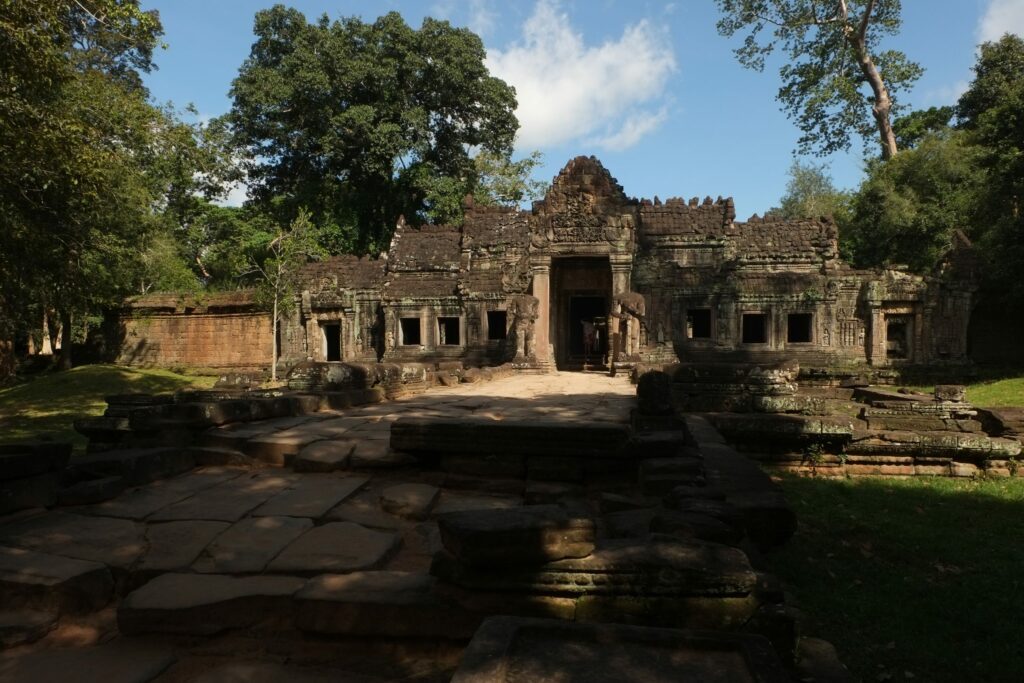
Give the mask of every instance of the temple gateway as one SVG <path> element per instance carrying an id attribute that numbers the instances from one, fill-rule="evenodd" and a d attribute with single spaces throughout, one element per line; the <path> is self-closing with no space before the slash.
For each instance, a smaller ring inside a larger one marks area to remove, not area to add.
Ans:
<path id="1" fill-rule="evenodd" d="M 976 287 L 970 243 L 960 235 L 937 271 L 924 277 L 898 270 L 855 270 L 839 259 L 837 226 L 828 218 L 784 220 L 768 216 L 737 223 L 733 199 L 632 199 L 594 156 L 571 159 L 532 210 L 476 206 L 467 199 L 463 225 L 398 226 L 388 252 L 377 259 L 337 256 L 308 266 L 305 287 L 280 329 L 280 365 L 288 367 L 302 361 L 460 362 L 480 366 L 510 363 L 520 369 L 539 370 L 684 361 L 750 361 L 797 360 L 803 368 L 883 367 L 963 362 L 967 355 L 967 329 Z M 131 300 L 122 322 L 121 362 L 239 369 L 267 367 L 271 328 L 268 314 L 255 308 L 248 292 L 237 292 L 194 299 L 164 293 Z"/>

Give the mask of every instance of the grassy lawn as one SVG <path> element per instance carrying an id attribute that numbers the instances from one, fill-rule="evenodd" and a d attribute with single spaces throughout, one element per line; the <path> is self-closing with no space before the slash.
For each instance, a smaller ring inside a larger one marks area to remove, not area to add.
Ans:
<path id="1" fill-rule="evenodd" d="M 1024 376 L 1013 377 L 980 381 L 967 385 L 967 400 L 976 406 L 985 407 L 1024 407 Z M 931 393 L 935 387 L 932 386 L 910 387 L 924 393 Z"/>
<path id="2" fill-rule="evenodd" d="M 130 368 L 107 365 L 80 366 L 68 372 L 53 372 L 42 375 L 26 383 L 0 389 L 0 441 L 12 441 L 45 438 L 56 440 L 73 441 L 77 450 L 85 447 L 86 440 L 73 430 L 72 421 L 80 417 L 101 415 L 106 407 L 105 396 L 120 393 L 151 393 L 170 392 L 190 387 L 208 388 L 216 381 L 216 377 L 183 375 L 164 370 Z"/>
<path id="3" fill-rule="evenodd" d="M 801 524 L 791 543 L 768 559 L 774 572 L 780 576 L 806 616 L 805 633 L 831 640 L 850 669 L 863 681 L 1021 681 L 1024 670 L 1024 630 L 1020 629 L 1024 606 L 1024 479 L 968 480 L 920 477 L 912 479 L 865 478 L 842 480 L 784 477 L 781 482 Z"/>

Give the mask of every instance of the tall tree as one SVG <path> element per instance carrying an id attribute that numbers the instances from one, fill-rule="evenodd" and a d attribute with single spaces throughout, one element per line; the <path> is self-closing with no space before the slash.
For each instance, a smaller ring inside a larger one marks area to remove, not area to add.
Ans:
<path id="1" fill-rule="evenodd" d="M 228 118 L 239 144 L 248 152 L 255 199 L 264 206 L 279 209 L 286 221 L 297 215 L 298 207 L 308 207 L 315 221 L 334 235 L 332 249 L 374 253 L 386 245 L 397 219 L 446 221 L 457 218 L 462 197 L 474 191 L 477 175 L 469 150 L 476 147 L 507 158 L 517 127 L 514 90 L 487 72 L 483 44 L 474 33 L 428 17 L 418 30 L 409 27 L 398 13 L 392 12 L 369 24 L 353 17 L 332 22 L 325 16 L 310 24 L 301 12 L 279 5 L 256 14 L 254 30 L 257 38 L 232 87 L 233 106 Z"/>
<path id="2" fill-rule="evenodd" d="M 988 180 L 980 161 L 982 151 L 962 132 L 948 129 L 927 136 L 914 148 L 901 152 L 896 158 L 884 163 L 877 160 L 869 164 L 867 177 L 853 199 L 851 221 L 840 234 L 843 250 L 858 267 L 876 267 L 891 263 L 907 264 L 916 272 L 925 273 L 931 270 L 950 246 L 954 230 L 964 229 L 973 240 L 982 235 L 978 220 L 979 202 Z"/>
<path id="3" fill-rule="evenodd" d="M 980 244 L 988 256 L 989 267 L 985 270 L 989 286 L 989 294 L 1024 309 L 1024 280 L 1019 276 L 1024 269 L 1024 38 L 1007 33 L 999 41 L 982 43 L 974 70 L 976 76 L 957 104 L 958 125 L 981 150 L 980 164 L 987 174 L 987 180 L 979 206 L 979 225 L 986 227 Z"/>
<path id="4" fill-rule="evenodd" d="M 786 194 L 782 197 L 779 208 L 769 211 L 784 218 L 799 218 L 831 216 L 842 226 L 846 223 L 850 209 L 851 193 L 836 189 L 826 164 L 817 164 L 794 160 L 788 172 L 789 178 L 786 188 Z"/>
<path id="5" fill-rule="evenodd" d="M 325 254 L 318 243 L 315 226 L 311 223 L 309 214 L 301 208 L 297 217 L 287 228 L 279 226 L 253 230 L 239 244 L 247 254 L 247 259 L 240 272 L 241 277 L 252 277 L 256 280 L 257 300 L 269 309 L 272 321 L 271 380 L 277 381 L 278 333 L 281 316 L 288 313 L 294 304 L 302 266 L 310 261 L 320 258 Z"/>
<path id="6" fill-rule="evenodd" d="M 782 83 L 777 96 L 789 118 L 794 120 L 802 133 L 799 142 L 800 151 L 825 155 L 851 147 L 851 132 L 868 138 L 876 134 L 883 159 L 893 158 L 899 149 L 891 121 L 898 109 L 896 94 L 917 80 L 924 71 L 900 51 L 880 49 L 882 38 L 897 33 L 901 23 L 901 0 L 716 0 L 722 16 L 718 23 L 718 32 L 728 37 L 745 32 L 744 44 L 734 51 L 740 63 L 750 69 L 763 70 L 768 56 L 778 47 L 786 53 L 787 60 L 779 69 Z"/>
<path id="7" fill-rule="evenodd" d="M 59 309 L 65 324 L 64 364 L 70 364 L 71 317 L 98 300 L 110 300 L 121 293 L 126 275 L 132 273 L 156 197 L 148 166 L 154 149 L 153 140 L 162 123 L 161 114 L 145 101 L 145 93 L 128 71 L 151 68 L 150 56 L 162 29 L 156 14 L 140 10 L 138 0 L 57 0 L 37 3 L 0 0 L 0 154 L 4 159 L 0 175 L 0 338 L 7 338 L 41 318 L 29 303 L 42 301 Z"/>

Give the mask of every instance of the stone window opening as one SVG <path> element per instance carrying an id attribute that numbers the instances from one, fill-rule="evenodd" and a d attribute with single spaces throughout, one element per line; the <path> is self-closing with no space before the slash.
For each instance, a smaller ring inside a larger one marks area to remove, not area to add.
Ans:
<path id="1" fill-rule="evenodd" d="M 787 343 L 811 343 L 813 340 L 813 314 L 807 313 L 792 313 L 787 315 Z"/>
<path id="2" fill-rule="evenodd" d="M 886 358 L 902 360 L 909 358 L 909 343 L 908 336 L 909 326 L 907 320 L 902 317 L 891 318 L 886 320 Z"/>
<path id="3" fill-rule="evenodd" d="M 340 322 L 331 322 L 329 323 L 321 323 L 321 328 L 323 336 L 323 341 L 324 359 L 329 362 L 342 361 L 341 342 L 341 326 Z"/>
<path id="4" fill-rule="evenodd" d="M 747 344 L 766 344 L 768 341 L 768 315 L 765 313 L 744 313 L 742 316 L 742 343 Z"/>
<path id="5" fill-rule="evenodd" d="M 401 345 L 408 346 L 417 346 L 421 345 L 420 325 L 420 319 L 417 317 L 413 318 L 400 318 Z"/>
<path id="6" fill-rule="evenodd" d="M 438 317 L 438 345 L 445 346 L 456 346 L 460 345 L 460 321 L 458 317 Z"/>
<path id="7" fill-rule="evenodd" d="M 686 326 L 686 335 L 688 339 L 710 339 L 712 336 L 711 309 L 690 309 L 687 311 Z"/>
<path id="8" fill-rule="evenodd" d="M 487 339 L 493 341 L 499 341 L 507 338 L 507 312 L 503 310 L 496 310 L 492 311 L 487 311 Z"/>

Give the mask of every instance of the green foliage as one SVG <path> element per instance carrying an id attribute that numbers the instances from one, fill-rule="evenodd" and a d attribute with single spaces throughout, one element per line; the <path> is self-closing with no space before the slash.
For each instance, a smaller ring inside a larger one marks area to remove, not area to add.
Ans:
<path id="1" fill-rule="evenodd" d="M 926 110 L 915 110 L 895 120 L 893 126 L 898 144 L 901 149 L 915 148 L 927 135 L 941 131 L 948 127 L 955 113 L 955 108 L 950 106 L 932 107 Z"/>
<path id="2" fill-rule="evenodd" d="M 828 164 L 816 164 L 794 160 L 789 170 L 789 180 L 783 197 L 778 208 L 773 208 L 768 212 L 789 219 L 814 217 L 831 216 L 842 226 L 848 222 L 852 193 L 836 189 L 828 172 Z"/>
<path id="3" fill-rule="evenodd" d="M 800 129 L 799 149 L 803 153 L 829 154 L 850 148 L 853 135 L 858 134 L 866 139 L 877 133 L 881 136 L 882 156 L 886 158 L 895 154 L 895 143 L 890 134 L 890 116 L 899 112 L 895 99 L 898 92 L 912 85 L 922 74 L 922 69 L 899 51 L 880 49 L 881 40 L 897 33 L 901 23 L 901 0 L 716 0 L 722 15 L 717 27 L 721 34 L 730 37 L 738 33 L 745 33 L 743 45 L 735 51 L 740 64 L 761 71 L 768 56 L 780 48 L 787 57 L 779 72 L 782 82 L 778 96 L 784 110 Z"/>
<path id="4" fill-rule="evenodd" d="M 518 206 L 523 202 L 542 198 L 549 184 L 532 179 L 533 172 L 542 162 L 542 153 L 534 150 L 529 156 L 514 162 L 507 156 L 482 150 L 473 158 L 479 180 L 473 196 L 475 203 L 483 205 Z"/>
<path id="5" fill-rule="evenodd" d="M 986 272 L 988 288 L 992 295 L 1024 310 L 1024 281 L 1020 276 L 1024 263 L 1024 213 L 1022 205 L 1024 194 L 1024 39 L 1008 34 L 996 42 L 986 43 L 981 46 L 974 79 L 958 103 L 959 125 L 982 151 L 981 165 L 988 174 L 985 191 L 979 200 L 979 224 L 986 228 L 980 237 L 982 249 L 988 258 Z"/>
<path id="6" fill-rule="evenodd" d="M 231 89 L 234 104 L 228 118 L 238 144 L 247 151 L 250 161 L 249 174 L 257 201 L 280 221 L 289 222 L 302 206 L 309 209 L 331 251 L 377 252 L 386 246 L 398 217 L 439 222 L 459 220 L 462 197 L 475 191 L 477 174 L 468 150 L 478 148 L 507 158 L 516 129 L 514 90 L 487 72 L 482 41 L 470 31 L 428 18 L 417 31 L 393 11 L 370 24 L 353 17 L 332 22 L 325 16 L 310 24 L 301 12 L 278 5 L 255 15 L 256 40 Z"/>
<path id="7" fill-rule="evenodd" d="M 929 272 L 950 246 L 953 231 L 975 225 L 979 195 L 985 187 L 986 176 L 979 165 L 980 151 L 969 143 L 965 135 L 953 130 L 924 137 L 916 148 L 905 151 L 890 161 L 869 164 L 868 176 L 853 199 L 851 222 L 841 234 L 842 247 L 858 267 L 875 267 L 890 263 L 906 263 L 916 272 Z"/>

